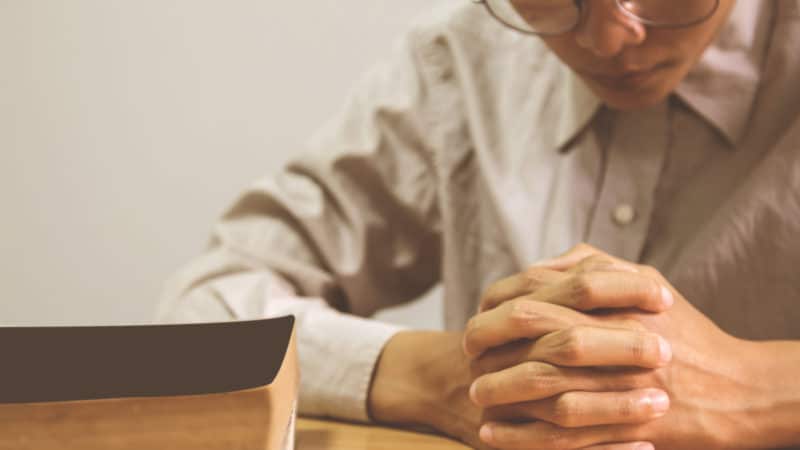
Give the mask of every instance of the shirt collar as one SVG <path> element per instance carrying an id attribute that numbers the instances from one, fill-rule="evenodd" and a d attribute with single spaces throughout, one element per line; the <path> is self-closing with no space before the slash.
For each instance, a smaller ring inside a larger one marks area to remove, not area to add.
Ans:
<path id="1" fill-rule="evenodd" d="M 731 145 L 736 145 L 744 134 L 760 81 L 762 63 L 765 55 L 773 11 L 772 1 L 738 1 L 735 5 L 728 22 L 723 26 L 714 42 L 706 50 L 698 62 L 676 89 L 676 94 L 687 104 L 720 131 Z M 573 71 L 560 63 L 561 77 L 564 81 L 562 106 L 556 132 L 556 148 L 560 151 L 566 151 L 571 143 L 585 128 L 597 112 L 602 103 Z"/>
<path id="2" fill-rule="evenodd" d="M 760 81 L 762 66 L 770 33 L 771 23 L 773 16 L 773 1 L 737 1 L 728 22 L 723 26 L 715 40 L 704 53 L 699 61 L 677 88 L 676 93 L 685 103 L 716 128 L 734 148 L 745 133 Z"/>
<path id="3" fill-rule="evenodd" d="M 562 105 L 556 131 L 556 147 L 559 152 L 566 151 L 569 147 L 570 142 L 590 123 L 602 103 L 577 75 L 564 64 L 560 64 L 560 78 L 565 81 L 562 90 Z"/>

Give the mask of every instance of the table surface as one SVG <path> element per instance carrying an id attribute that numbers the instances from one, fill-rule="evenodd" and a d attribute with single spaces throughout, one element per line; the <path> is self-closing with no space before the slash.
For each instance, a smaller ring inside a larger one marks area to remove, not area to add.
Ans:
<path id="1" fill-rule="evenodd" d="M 297 425 L 296 450 L 389 450 L 402 449 L 425 450 L 465 450 L 470 448 L 453 440 L 438 436 L 380 427 L 300 418 Z"/>

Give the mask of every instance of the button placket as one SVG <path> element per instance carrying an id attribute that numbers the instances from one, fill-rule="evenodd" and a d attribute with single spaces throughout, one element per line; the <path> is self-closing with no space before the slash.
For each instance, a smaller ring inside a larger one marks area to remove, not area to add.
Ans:
<path id="1" fill-rule="evenodd" d="M 589 228 L 588 242 L 614 255 L 633 261 L 638 261 L 645 243 L 652 213 L 655 193 L 668 144 L 667 101 L 646 111 L 618 113 L 609 145 L 605 150 L 606 157 L 603 181 Z"/>
<path id="2" fill-rule="evenodd" d="M 621 203 L 613 209 L 612 214 L 612 218 L 617 225 L 622 226 L 626 226 L 631 224 L 635 220 L 636 216 L 636 211 L 633 205 L 626 203 Z"/>

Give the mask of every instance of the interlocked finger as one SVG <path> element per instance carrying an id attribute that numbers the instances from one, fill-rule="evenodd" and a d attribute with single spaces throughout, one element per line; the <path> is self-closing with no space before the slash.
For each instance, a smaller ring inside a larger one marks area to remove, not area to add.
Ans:
<path id="1" fill-rule="evenodd" d="M 526 362 L 510 368 L 478 377 L 472 384 L 470 390 L 470 397 L 475 404 L 482 407 L 488 407 L 539 400 L 572 391 L 599 392 L 618 392 L 649 387 L 652 381 L 649 376 L 650 370 L 638 369 L 607 371 L 590 368 L 574 368 L 560 367 L 540 362 Z"/>
<path id="2" fill-rule="evenodd" d="M 507 301 L 533 293 L 542 287 L 548 285 L 561 281 L 569 277 L 563 272 L 540 268 L 532 268 L 522 272 L 500 280 L 492 284 L 483 295 L 480 301 L 479 312 L 483 312 L 492 309 L 501 304 Z"/>
<path id="3" fill-rule="evenodd" d="M 564 428 L 547 422 L 520 423 L 520 424 L 491 422 L 483 425 L 480 430 L 480 436 L 482 440 L 492 447 L 501 450 L 541 450 L 564 449 L 579 449 L 618 442 L 631 442 L 638 441 L 637 425 L 606 425 L 590 427 L 572 428 Z"/>
<path id="4" fill-rule="evenodd" d="M 544 286 L 530 296 L 531 300 L 560 305 L 582 311 L 589 311 L 603 309 L 635 308 L 645 311 L 657 313 L 665 311 L 671 307 L 674 302 L 673 294 L 668 288 L 651 277 L 637 273 L 613 271 L 611 272 L 594 272 L 577 274 L 558 283 Z"/>
<path id="5" fill-rule="evenodd" d="M 525 361 L 538 361 L 566 367 L 617 366 L 656 368 L 662 367 L 669 363 L 672 357 L 672 351 L 669 342 L 656 333 L 630 329 L 602 328 L 595 326 L 575 326 L 558 330 L 543 336 L 535 341 L 519 341 L 487 351 L 473 363 L 480 373 L 496 372 L 513 366 Z"/>
<path id="6" fill-rule="evenodd" d="M 600 322 L 582 313 L 563 306 L 533 301 L 523 297 L 502 304 L 498 307 L 474 316 L 467 324 L 464 334 L 463 348 L 466 355 L 472 358 L 476 357 L 488 349 L 509 343 L 521 339 L 535 339 L 551 332 L 581 324 L 591 325 Z"/>
<path id="7" fill-rule="evenodd" d="M 604 392 L 600 393 L 575 391 L 537 401 L 520 403 L 492 408 L 490 416 L 495 421 L 514 422 L 537 420 L 543 420 L 564 428 L 573 428 L 603 425 L 644 423 L 664 415 L 669 410 L 669 398 L 666 393 L 658 389 L 640 389 L 624 392 Z"/>

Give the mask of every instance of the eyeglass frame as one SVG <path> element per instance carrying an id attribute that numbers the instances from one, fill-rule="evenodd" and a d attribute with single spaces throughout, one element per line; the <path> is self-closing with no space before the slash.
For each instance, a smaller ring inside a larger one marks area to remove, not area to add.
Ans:
<path id="1" fill-rule="evenodd" d="M 568 29 L 564 31 L 548 33 L 546 32 L 538 32 L 522 29 L 507 22 L 499 16 L 489 4 L 488 0 L 471 0 L 476 4 L 482 4 L 491 16 L 495 18 L 501 25 L 527 35 L 540 36 L 557 36 L 567 34 L 574 30 L 583 22 L 585 9 L 582 6 L 585 0 L 573 0 L 578 11 L 578 20 Z M 709 13 L 702 17 L 684 24 L 677 24 L 673 25 L 660 23 L 640 17 L 630 11 L 621 4 L 622 0 L 615 0 L 616 7 L 624 14 L 628 17 L 646 26 L 656 28 L 681 28 L 692 27 L 708 20 L 718 11 L 721 0 L 714 0 L 714 6 Z"/>

